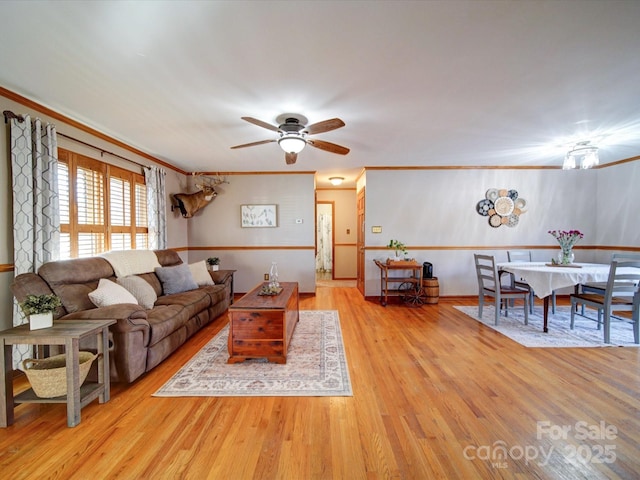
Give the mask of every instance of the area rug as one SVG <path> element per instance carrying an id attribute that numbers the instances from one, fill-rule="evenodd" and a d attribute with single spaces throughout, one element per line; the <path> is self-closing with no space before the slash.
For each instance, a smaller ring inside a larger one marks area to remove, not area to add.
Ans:
<path id="1" fill-rule="evenodd" d="M 527 347 L 599 347 L 616 346 L 639 347 L 633 341 L 633 334 L 632 325 L 627 322 L 612 320 L 611 325 L 611 344 L 605 344 L 603 338 L 603 331 L 598 329 L 595 321 L 576 315 L 574 330 L 570 329 L 570 307 L 557 307 L 554 315 L 549 310 L 548 323 L 548 333 L 543 333 L 543 313 L 541 308 L 534 309 L 534 313 L 529 315 L 529 324 L 524 326 L 524 313 L 521 307 L 509 308 L 509 317 L 500 316 L 498 326 L 494 325 L 494 306 L 484 306 L 482 319 L 478 319 L 478 306 L 454 306 L 457 310 Z M 587 310 L 586 314 L 596 318 L 598 314 L 593 310 Z"/>
<path id="2" fill-rule="evenodd" d="M 352 390 L 337 311 L 302 310 L 289 347 L 286 364 L 269 363 L 264 359 L 248 359 L 241 363 L 227 364 L 229 356 L 227 346 L 228 324 L 164 385 L 153 395 L 161 397 L 198 396 L 226 397 L 231 396 L 352 396 Z"/>

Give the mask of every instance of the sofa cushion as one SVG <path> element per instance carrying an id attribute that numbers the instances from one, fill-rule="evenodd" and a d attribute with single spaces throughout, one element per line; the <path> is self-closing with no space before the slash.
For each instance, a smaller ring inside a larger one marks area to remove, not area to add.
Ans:
<path id="1" fill-rule="evenodd" d="M 155 250 L 155 253 L 161 266 L 165 267 L 168 266 L 173 266 L 178 265 L 183 263 L 179 255 L 175 250 L 169 249 L 165 249 L 161 250 Z"/>
<path id="2" fill-rule="evenodd" d="M 61 300 L 67 312 L 71 313 L 96 308 L 88 296 L 91 291 L 97 289 L 100 278 L 115 279 L 112 267 L 105 259 L 98 257 L 82 258 L 50 262 L 45 263 L 38 269 L 38 273 Z"/>
<path id="3" fill-rule="evenodd" d="M 102 307 L 120 304 L 138 304 L 137 299 L 128 291 L 123 287 L 107 279 L 100 279 L 99 281 L 98 288 L 88 294 L 91 301 L 98 307 Z"/>
<path id="4" fill-rule="evenodd" d="M 157 295 L 153 287 L 144 279 L 134 275 L 116 279 L 117 283 L 123 287 L 133 295 L 136 299 L 138 304 L 142 306 L 147 310 L 153 308 L 154 304 L 157 299 Z"/>
<path id="5" fill-rule="evenodd" d="M 167 295 L 193 290 L 198 288 L 197 284 L 194 280 L 188 265 L 184 264 L 170 267 L 156 267 L 155 272 L 162 284 L 164 294 Z"/>
<path id="6" fill-rule="evenodd" d="M 214 285 L 214 282 L 207 268 L 205 260 L 191 264 L 189 264 L 189 268 L 195 281 L 199 286 L 210 285 Z"/>
<path id="7" fill-rule="evenodd" d="M 148 311 L 148 315 L 147 320 L 149 324 L 151 333 L 150 337 L 149 346 L 154 345 L 169 336 L 177 330 L 184 327 L 190 317 L 189 310 L 181 305 L 174 304 L 172 305 L 156 305 L 153 309 Z"/>
<path id="8" fill-rule="evenodd" d="M 200 290 L 206 292 L 210 296 L 212 305 L 223 302 L 228 300 L 228 292 L 224 284 L 218 284 L 214 285 L 201 287 Z"/>
<path id="9" fill-rule="evenodd" d="M 195 290 L 168 295 L 164 295 L 158 298 L 155 306 L 168 305 L 179 305 L 188 312 L 188 317 L 190 318 L 205 310 L 211 305 L 212 297 L 208 289 L 214 286 L 208 286 L 206 287 L 202 287 Z"/>

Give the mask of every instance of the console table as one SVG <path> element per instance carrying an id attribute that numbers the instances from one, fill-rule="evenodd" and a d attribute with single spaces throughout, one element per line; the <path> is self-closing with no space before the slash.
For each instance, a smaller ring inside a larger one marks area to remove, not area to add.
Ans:
<path id="1" fill-rule="evenodd" d="M 393 263 L 389 264 L 374 260 L 380 271 L 380 301 L 383 306 L 387 305 L 389 295 L 395 296 L 399 296 L 403 302 L 414 305 L 421 305 L 425 303 L 426 297 L 422 284 L 422 266 L 415 262 L 403 262 L 395 264 Z M 389 275 L 390 272 L 404 272 L 405 275 L 399 276 Z M 395 288 L 389 288 L 389 284 L 400 284 Z M 409 276 L 405 273 L 409 271 Z"/>
<path id="2" fill-rule="evenodd" d="M 112 319 L 84 321 L 76 320 L 54 321 L 53 327 L 31 331 L 28 324 L 0 332 L 0 344 L 4 353 L 0 357 L 0 427 L 6 427 L 14 423 L 14 404 L 19 403 L 67 403 L 67 425 L 72 428 L 81 422 L 80 409 L 98 397 L 101 404 L 110 400 L 110 391 L 108 333 L 108 327 L 117 321 Z M 65 346 L 67 395 L 53 398 L 40 398 L 30 389 L 15 396 L 13 392 L 13 371 L 12 346 L 16 344 L 39 345 L 61 345 Z M 98 360 L 98 383 L 86 381 L 81 387 L 79 380 L 79 344 L 81 339 L 92 335 L 96 337 Z"/>
<path id="3" fill-rule="evenodd" d="M 229 307 L 229 329 L 228 346 L 229 356 L 228 363 L 242 362 L 248 358 L 261 358 L 266 357 L 270 362 L 281 363 L 286 363 L 288 347 L 296 325 L 299 319 L 298 298 L 298 282 L 281 282 L 282 291 L 278 295 L 268 296 L 259 294 L 266 283 L 262 283 L 249 292 Z"/>

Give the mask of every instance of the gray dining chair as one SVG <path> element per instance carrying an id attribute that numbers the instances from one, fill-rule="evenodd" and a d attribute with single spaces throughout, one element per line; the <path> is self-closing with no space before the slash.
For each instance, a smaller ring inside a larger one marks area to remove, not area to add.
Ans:
<path id="1" fill-rule="evenodd" d="M 589 293 L 604 294 L 606 286 L 606 282 L 589 282 L 591 283 L 580 284 L 580 290 L 584 293 Z M 616 253 L 612 255 L 611 260 L 615 260 L 620 261 L 624 260 L 633 261 L 640 261 L 640 254 L 624 253 Z"/>
<path id="2" fill-rule="evenodd" d="M 494 298 L 495 325 L 498 325 L 499 316 L 503 306 L 505 311 L 505 316 L 508 317 L 508 304 L 510 299 L 522 299 L 524 302 L 524 324 L 528 325 L 529 302 L 530 290 L 504 285 L 501 284 L 500 278 L 494 256 L 474 254 L 474 258 L 478 284 L 478 298 L 479 304 L 478 317 L 482 318 L 485 296 Z"/>
<path id="3" fill-rule="evenodd" d="M 529 290 L 530 296 L 529 310 L 531 314 L 533 313 L 535 297 L 535 292 L 523 278 L 517 279 L 514 274 L 510 274 L 512 287 L 524 288 Z M 532 255 L 530 250 L 508 250 L 507 252 L 508 262 L 532 262 Z M 551 295 L 551 299 L 552 313 L 555 314 L 556 306 L 556 295 L 554 290 Z"/>
<path id="4" fill-rule="evenodd" d="M 574 328 L 578 305 L 584 306 L 597 310 L 597 316 L 598 330 L 603 325 L 604 335 L 604 343 L 609 344 L 611 319 L 622 320 L 632 323 L 633 327 L 634 343 L 640 344 L 640 261 L 612 260 L 610 267 L 608 279 L 603 293 L 579 293 L 571 295 L 571 318 L 570 329 Z M 631 312 L 631 320 L 611 315 L 615 312 Z M 632 269 L 630 274 L 627 269 Z"/>
<path id="5" fill-rule="evenodd" d="M 582 291 L 582 293 L 592 293 L 602 295 L 604 295 L 607 283 L 608 282 L 590 282 L 579 285 L 578 291 Z M 624 260 L 631 261 L 640 261 L 640 254 L 626 253 L 614 253 L 610 259 L 620 261 Z M 581 306 L 581 315 L 584 315 L 585 311 L 585 307 L 583 303 Z"/>

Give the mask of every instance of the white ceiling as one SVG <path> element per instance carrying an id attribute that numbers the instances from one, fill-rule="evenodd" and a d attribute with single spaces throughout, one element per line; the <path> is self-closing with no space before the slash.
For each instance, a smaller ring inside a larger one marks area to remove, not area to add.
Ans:
<path id="1" fill-rule="evenodd" d="M 0 1 L 0 81 L 1 85 L 187 171 L 317 171 L 320 186 L 332 175 L 342 175 L 352 182 L 364 166 L 559 166 L 568 144 L 590 138 L 600 146 L 601 164 L 640 155 L 640 1 L 537 0 L 533 1 L 209 1 L 29 2 Z M 294 166 L 287 166 L 277 143 L 232 150 L 233 145 L 274 138 L 275 133 L 241 120 L 244 115 L 272 123 L 284 112 L 302 113 L 312 123 L 335 117 L 343 119 L 347 126 L 314 137 L 349 147 L 352 151 L 344 157 L 307 146 Z"/>

